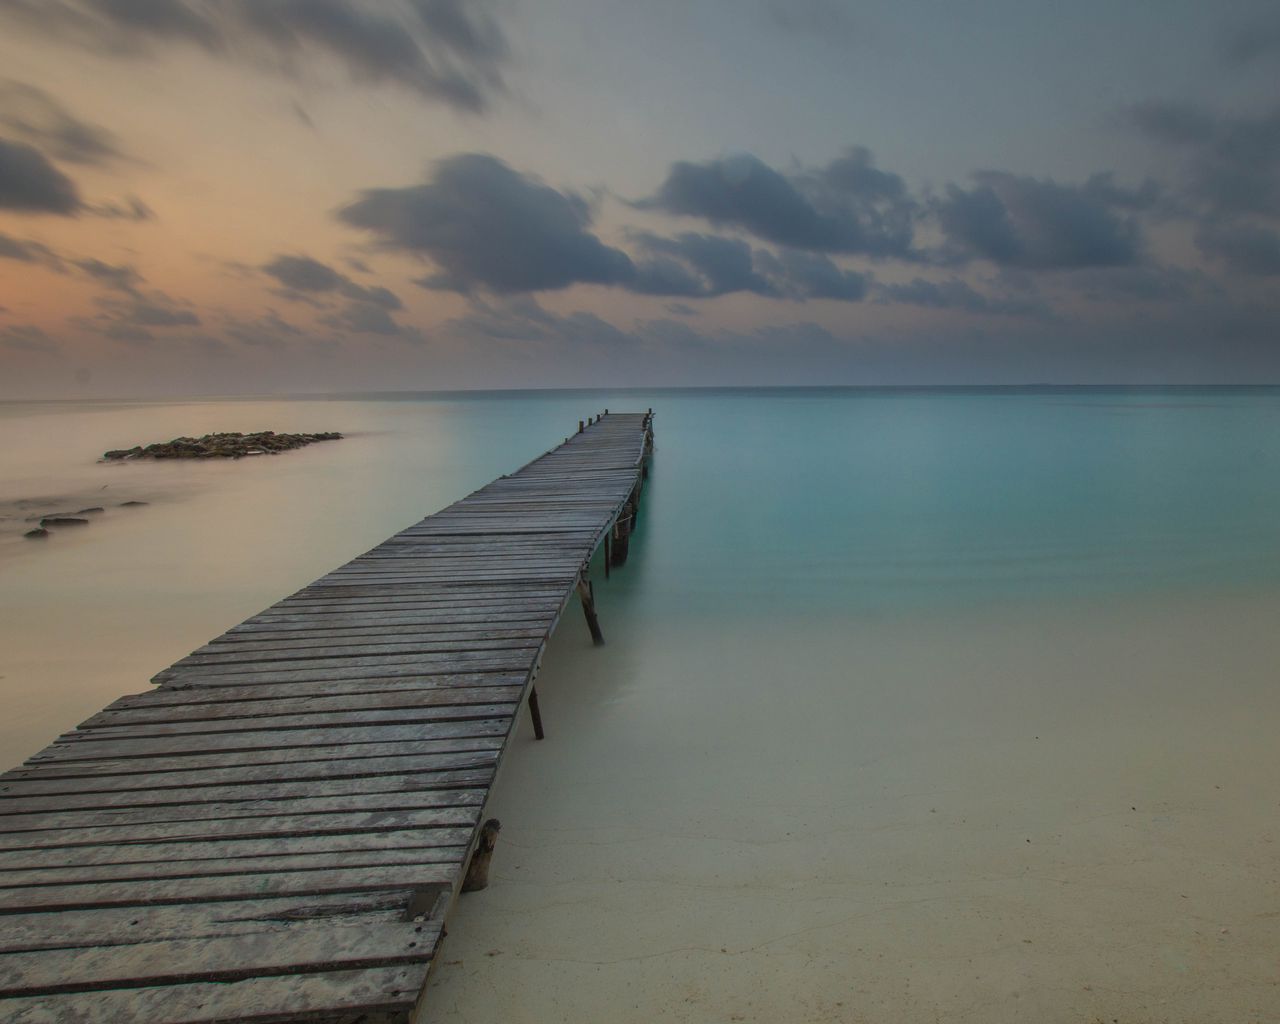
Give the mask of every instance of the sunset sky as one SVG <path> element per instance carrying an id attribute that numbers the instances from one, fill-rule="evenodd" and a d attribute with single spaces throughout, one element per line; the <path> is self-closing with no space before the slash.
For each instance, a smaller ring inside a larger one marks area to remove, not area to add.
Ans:
<path id="1" fill-rule="evenodd" d="M 1280 383 L 1280 10 L 1273 0 L 1043 3 L 790 0 L 0 0 L 0 398 L 274 393 L 605 385 L 973 383 Z"/>

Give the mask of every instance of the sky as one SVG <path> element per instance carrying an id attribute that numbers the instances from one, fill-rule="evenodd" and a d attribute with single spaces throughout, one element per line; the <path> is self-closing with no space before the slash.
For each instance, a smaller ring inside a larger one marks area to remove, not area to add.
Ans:
<path id="1" fill-rule="evenodd" d="M 1046 3 L 1035 0 L 629 0 L 0 0 L 0 398 L 144 397 L 529 387 L 877 384 L 1280 383 L 1280 8 L 1271 0 Z"/>

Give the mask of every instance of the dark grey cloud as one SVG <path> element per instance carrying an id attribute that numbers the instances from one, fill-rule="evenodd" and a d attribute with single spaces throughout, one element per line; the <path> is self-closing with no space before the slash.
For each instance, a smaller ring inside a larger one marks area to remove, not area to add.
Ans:
<path id="1" fill-rule="evenodd" d="M 825 167 L 782 173 L 748 153 L 699 163 L 681 161 L 672 165 L 665 180 L 654 195 L 635 204 L 638 208 L 703 219 L 716 226 L 736 228 L 784 247 L 832 253 L 863 254 L 878 257 L 914 258 L 912 239 L 916 206 L 899 176 L 875 168 L 869 151 L 857 147 Z"/>
<path id="2" fill-rule="evenodd" d="M 277 280 L 287 288 L 303 292 L 316 291 L 321 292 L 337 290 L 347 278 L 327 265 L 306 256 L 294 255 L 280 255 L 262 267 L 263 271 Z"/>
<path id="3" fill-rule="evenodd" d="M 773 253 L 757 250 L 756 265 L 769 277 L 777 293 L 793 299 L 825 299 L 841 301 L 859 301 L 866 296 L 871 279 L 870 275 L 842 269 L 824 254 L 788 249 Z"/>
<path id="4" fill-rule="evenodd" d="M 194 312 L 188 309 L 175 307 L 169 304 L 158 303 L 153 300 L 140 299 L 127 306 L 115 307 L 119 310 L 121 318 L 133 324 L 145 327 L 159 327 L 196 326 L 201 323 L 200 317 Z"/>
<path id="5" fill-rule="evenodd" d="M 1033 297 L 1011 296 L 997 297 L 984 294 L 959 278 L 952 278 L 937 282 L 918 277 L 907 283 L 882 284 L 876 290 L 881 301 L 942 310 L 959 310 L 972 313 L 1026 316 L 1048 316 L 1048 309 L 1044 303 Z"/>
<path id="6" fill-rule="evenodd" d="M 355 333 L 388 336 L 399 336 L 405 334 L 409 329 L 397 322 L 389 313 L 386 307 L 371 302 L 355 301 L 347 304 L 336 312 L 322 317 L 321 322 L 336 329 Z"/>
<path id="7" fill-rule="evenodd" d="M 627 236 L 635 255 L 608 245 L 592 232 L 591 205 L 577 193 L 556 190 L 488 155 L 464 154 L 438 162 L 427 183 L 403 188 L 369 190 L 336 214 L 344 223 L 373 232 L 380 245 L 430 259 L 437 269 L 416 282 L 425 288 L 471 294 L 482 290 L 502 295 L 562 289 L 577 284 L 600 284 L 623 288 L 640 294 L 678 298 L 708 298 L 739 292 L 779 297 L 857 300 L 865 294 L 865 276 L 839 268 L 824 254 L 785 250 L 777 254 L 755 249 L 742 239 L 688 231 L 671 237 L 633 230 Z M 340 276 L 329 268 L 289 262 L 267 266 L 292 289 L 333 290 Z"/>
<path id="8" fill-rule="evenodd" d="M 86 206 L 86 210 L 92 214 L 103 218 L 138 222 L 149 221 L 155 219 L 155 213 L 148 205 L 139 198 L 130 196 L 120 201 L 107 201 Z"/>
<path id="9" fill-rule="evenodd" d="M 1220 293 L 1221 289 L 1210 277 L 1201 271 L 1169 265 L 1152 264 L 1140 266 L 1108 268 L 1092 268 L 1076 271 L 1063 279 L 1063 283 L 1088 300 L 1096 302 L 1130 304 L 1134 302 L 1168 304 L 1183 302 L 1198 296 L 1212 297 Z"/>
<path id="10" fill-rule="evenodd" d="M 58 351 L 57 346 L 42 329 L 34 325 L 10 325 L 0 329 L 0 346 L 16 351 L 50 354 Z"/>
<path id="11" fill-rule="evenodd" d="M 1196 245 L 1208 256 L 1222 260 L 1230 271 L 1261 276 L 1280 276 L 1280 231 L 1254 223 L 1230 222 L 1205 224 L 1196 234 Z"/>
<path id="12" fill-rule="evenodd" d="M 958 253 L 990 260 L 998 265 L 1033 270 L 1053 270 L 1100 266 L 1120 266 L 1138 263 L 1142 254 L 1142 237 L 1133 211 L 1155 202 L 1155 193 L 1148 189 L 1121 189 L 1107 176 L 1096 176 L 1080 187 L 1003 172 L 987 171 L 975 175 L 975 187 L 948 186 L 945 197 L 936 202 L 933 210 L 946 237 Z"/>
<path id="13" fill-rule="evenodd" d="M 738 292 L 798 300 L 814 298 L 856 302 L 865 296 L 869 276 L 840 268 L 825 254 L 785 248 L 776 252 L 752 247 L 740 239 L 690 232 L 667 238 L 644 232 L 632 232 L 630 238 L 644 256 L 636 260 L 637 276 L 625 286 L 637 293 L 702 299 Z"/>
<path id="14" fill-rule="evenodd" d="M 827 42 L 846 44 L 855 38 L 855 23 L 847 4 L 837 0 L 767 0 L 767 15 L 774 26 L 788 33 L 813 36 Z"/>
<path id="15" fill-rule="evenodd" d="M 123 289 L 116 287 L 113 292 L 99 296 L 94 300 L 101 312 L 92 317 L 81 317 L 73 321 L 77 326 L 115 340 L 133 343 L 145 343 L 152 339 L 154 329 L 164 330 L 200 326 L 203 321 L 196 312 L 159 291 L 145 292 L 135 286 Z"/>
<path id="16" fill-rule="evenodd" d="M 7 259 L 24 263 L 39 264 L 58 271 L 63 270 L 63 260 L 56 252 L 44 244 L 28 239 L 19 239 L 0 232 L 0 259 Z"/>
<path id="17" fill-rule="evenodd" d="M 411 0 L 411 5 L 422 22 L 437 40 L 459 54 L 485 63 L 496 64 L 509 56 L 509 46 L 504 33 L 491 13 L 472 0 Z"/>
<path id="18" fill-rule="evenodd" d="M 428 181 L 413 186 L 367 190 L 336 214 L 343 223 L 371 232 L 382 246 L 430 259 L 438 271 L 419 281 L 426 288 L 466 292 L 481 288 L 505 294 L 564 288 L 576 283 L 622 284 L 634 278 L 636 270 L 626 253 L 606 245 L 589 230 L 593 216 L 586 200 L 572 192 L 562 192 L 515 171 L 496 157 L 479 154 L 462 154 L 437 162 Z"/>
<path id="19" fill-rule="evenodd" d="M 1222 116 L 1193 104 L 1152 101 L 1132 107 L 1128 113 L 1134 126 L 1151 140 L 1164 144 L 1183 157 L 1183 188 L 1187 202 L 1204 214 L 1221 217 L 1265 215 L 1280 216 L 1280 104 L 1257 116 Z"/>
<path id="20" fill-rule="evenodd" d="M 75 184 L 52 164 L 39 150 L 25 143 L 0 139 L 0 208 L 25 213 L 41 213 L 73 216 L 82 210 L 83 205 Z"/>
<path id="21" fill-rule="evenodd" d="M 275 350 L 284 349 L 290 340 L 303 338 L 302 330 L 283 319 L 273 311 L 269 311 L 261 316 L 247 320 L 235 317 L 227 317 L 223 330 L 226 336 L 243 345 L 252 348 Z"/>
<path id="22" fill-rule="evenodd" d="M 708 297 L 743 291 L 766 295 L 777 294 L 769 279 L 756 272 L 752 248 L 741 240 L 712 235 L 687 232 L 670 239 L 648 233 L 633 233 L 633 240 L 650 258 L 638 262 L 636 277 L 627 284 L 632 290 L 645 294 L 691 297 Z"/>
<path id="23" fill-rule="evenodd" d="M 67 163 L 90 165 L 100 165 L 120 159 L 122 155 L 112 134 L 106 130 L 77 118 L 49 93 L 33 85 L 9 79 L 0 79 L 0 127 L 15 139 L 36 147 Z"/>
<path id="24" fill-rule="evenodd" d="M 440 330 L 445 334 L 470 344 L 548 344 L 563 345 L 589 352 L 634 348 L 640 341 L 637 337 L 592 313 L 580 311 L 559 315 L 545 309 L 532 296 L 522 295 L 486 299 L 472 295 L 467 313 L 446 322 Z"/>
<path id="25" fill-rule="evenodd" d="M 1273 59 L 1280 58 L 1280 16 L 1273 14 L 1269 18 L 1259 19 L 1237 28 L 1228 35 L 1223 50 L 1224 59 L 1230 64 L 1239 65 L 1251 64 L 1264 59 Z"/>
<path id="26" fill-rule="evenodd" d="M 280 294 L 293 299 L 304 299 L 317 294 L 331 293 L 384 310 L 397 310 L 403 307 L 400 299 L 387 288 L 379 286 L 365 287 L 330 266 L 305 255 L 281 254 L 259 269 L 276 280 L 285 288 Z"/>
<path id="27" fill-rule="evenodd" d="M 4 0 L 0 17 L 76 45 L 120 57 L 145 57 L 162 45 L 190 45 L 227 60 L 247 60 L 285 72 L 296 71 L 299 61 L 314 53 L 338 59 L 353 79 L 371 83 L 394 83 L 464 111 L 480 112 L 502 88 L 501 70 L 507 56 L 506 41 L 500 26 L 484 5 L 428 0 L 387 0 L 375 5 L 350 0 Z"/>
<path id="28" fill-rule="evenodd" d="M 127 265 L 117 265 L 109 264 L 95 258 L 75 259 L 71 264 L 90 277 L 109 288 L 134 295 L 145 280 L 134 266 Z"/>

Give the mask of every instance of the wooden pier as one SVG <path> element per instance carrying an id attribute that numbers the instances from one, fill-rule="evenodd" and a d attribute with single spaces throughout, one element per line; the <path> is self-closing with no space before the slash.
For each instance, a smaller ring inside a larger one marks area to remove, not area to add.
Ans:
<path id="1" fill-rule="evenodd" d="M 546 641 L 575 594 L 581 599 L 593 637 L 601 639 L 587 567 L 603 543 L 606 569 L 623 561 L 652 447 L 652 414 L 604 414 L 537 460 L 404 531 L 221 636 L 158 675 L 152 691 L 122 698 L 0 779 L 0 1021 L 16 1024 L 193 1024 L 302 1021 L 407 1021 L 417 1005 L 480 833 L 491 788 L 522 709 L 529 705 L 537 736 L 543 732 L 534 685 Z"/>

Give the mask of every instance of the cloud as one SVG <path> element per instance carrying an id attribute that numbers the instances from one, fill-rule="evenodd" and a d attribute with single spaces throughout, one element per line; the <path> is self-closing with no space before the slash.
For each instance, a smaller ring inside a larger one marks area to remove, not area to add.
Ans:
<path id="1" fill-rule="evenodd" d="M 62 41 L 116 57 L 141 58 L 166 45 L 193 46 L 216 58 L 254 63 L 287 73 L 296 72 L 298 60 L 315 54 L 339 61 L 353 80 L 375 84 L 394 83 L 433 100 L 470 113 L 481 111 L 502 88 L 501 67 L 507 56 L 506 40 L 497 22 L 482 5 L 436 0 L 387 0 L 375 6 L 348 0 L 5 0 L 0 16 Z"/>
<path id="2" fill-rule="evenodd" d="M 480 287 L 501 294 L 564 288 L 576 283 L 618 284 L 634 278 L 635 268 L 627 254 L 606 245 L 589 230 L 592 218 L 588 203 L 576 193 L 559 191 L 516 171 L 497 158 L 481 154 L 461 154 L 437 162 L 428 181 L 413 186 L 367 190 L 336 214 L 343 223 L 371 232 L 383 246 L 430 259 L 439 270 L 418 282 L 429 289 L 469 292 Z"/>
<path id="3" fill-rule="evenodd" d="M 94 258 L 72 260 L 73 265 L 90 277 L 109 288 L 134 295 L 144 279 L 136 269 L 129 265 L 112 265 Z"/>
<path id="4" fill-rule="evenodd" d="M 714 225 L 740 229 L 766 241 L 790 248 L 825 252 L 913 258 L 912 239 L 915 205 L 899 176 L 875 168 L 870 152 L 856 147 L 825 167 L 784 174 L 748 153 L 699 163 L 681 161 L 672 165 L 665 180 L 652 196 L 633 205 L 638 208 L 703 219 Z"/>
<path id="5" fill-rule="evenodd" d="M 492 15 L 474 2 L 467 3 L 462 0 L 411 0 L 412 6 L 420 19 L 438 41 L 446 45 L 456 53 L 484 63 L 494 64 L 505 59 L 509 53 L 509 47 L 504 34 Z"/>
<path id="6" fill-rule="evenodd" d="M 1221 290 L 1204 272 L 1168 265 L 1145 265 L 1140 266 L 1109 268 L 1091 268 L 1074 272 L 1062 282 L 1090 301 L 1127 304 L 1135 302 L 1166 304 L 1186 300 L 1199 293 L 1215 295 Z"/>
<path id="7" fill-rule="evenodd" d="M 1241 27 L 1229 35 L 1223 48 L 1223 57 L 1228 63 L 1238 65 L 1247 65 L 1264 59 L 1280 57 L 1280 18 L 1273 15 L 1266 19 L 1260 19 L 1252 23 Z"/>
<path id="8" fill-rule="evenodd" d="M 76 186 L 37 149 L 25 143 L 0 139 L 0 208 L 25 213 L 45 213 L 68 216 L 80 212 L 83 206 Z"/>
<path id="9" fill-rule="evenodd" d="M 276 350 L 285 348 L 289 340 L 302 337 L 303 333 L 299 328 L 284 320 L 272 311 L 248 321 L 229 316 L 223 332 L 233 340 L 251 348 L 269 349 Z"/>
<path id="10" fill-rule="evenodd" d="M 363 286 L 326 264 L 304 255 L 279 255 L 259 269 L 279 281 L 285 289 L 281 294 L 288 298 L 305 300 L 310 295 L 331 293 L 385 310 L 396 310 L 402 308 L 401 300 L 387 288 L 378 286 L 370 287 Z"/>
<path id="11" fill-rule="evenodd" d="M 7 259 L 20 262 L 42 265 L 60 272 L 63 268 L 63 262 L 61 257 L 51 249 L 43 244 L 29 239 L 19 239 L 0 232 L 0 259 Z"/>
<path id="12" fill-rule="evenodd" d="M 1280 275 L 1280 231 L 1254 224 L 1237 223 L 1207 224 L 1197 233 L 1195 240 L 1198 248 L 1208 256 L 1222 260 L 1231 271 L 1264 277 Z"/>
<path id="13" fill-rule="evenodd" d="M 121 274 L 121 281 L 131 286 L 111 285 L 112 276 L 107 264 L 101 264 L 103 269 L 92 275 L 108 282 L 119 294 L 108 294 L 97 297 L 95 301 L 101 312 L 91 317 L 74 317 L 71 322 L 82 329 L 96 333 L 114 340 L 134 344 L 148 344 L 155 339 L 154 330 L 168 330 L 176 328 L 201 326 L 202 320 L 197 313 L 157 291 L 145 293 L 135 286 L 143 280 L 140 276 L 132 280 Z"/>
<path id="14" fill-rule="evenodd" d="M 758 250 L 755 265 L 762 268 L 779 294 L 794 299 L 825 299 L 841 301 L 859 301 L 865 297 L 871 276 L 839 268 L 827 255 L 796 250 L 783 250 L 776 254 Z"/>
<path id="15" fill-rule="evenodd" d="M 854 37 L 855 24 L 846 6 L 838 0 L 768 0 L 767 9 L 769 19 L 775 27 L 792 34 L 816 36 L 824 41 L 845 43 Z"/>
<path id="16" fill-rule="evenodd" d="M 674 302 L 665 305 L 665 310 L 673 315 L 684 316 L 696 316 L 700 315 L 700 311 L 684 303 Z"/>
<path id="17" fill-rule="evenodd" d="M 10 350 L 51 354 L 58 351 L 58 347 L 40 327 L 33 325 L 11 325 L 0 329 L 0 344 Z"/>
<path id="18" fill-rule="evenodd" d="M 1148 189 L 1127 190 L 1117 187 L 1108 175 L 1094 176 L 1081 187 L 995 171 L 984 171 L 975 175 L 975 188 L 948 186 L 945 198 L 936 202 L 933 210 L 947 239 L 960 254 L 987 259 L 1001 266 L 1038 270 L 1068 269 L 1095 266 L 1121 266 L 1137 263 L 1141 256 L 1141 236 L 1135 219 L 1125 213 L 1153 203 L 1156 196 Z"/>
<path id="19" fill-rule="evenodd" d="M 109 219 L 124 220 L 138 222 L 153 220 L 156 214 L 146 203 L 136 197 L 131 196 L 119 202 L 111 201 L 94 204 L 85 208 L 94 215 Z"/>
<path id="20" fill-rule="evenodd" d="M 170 304 L 157 302 L 153 300 L 140 299 L 127 306 L 114 306 L 121 320 L 141 327 L 159 327 L 196 326 L 201 323 L 200 317 L 190 309 L 177 308 Z"/>
<path id="21" fill-rule="evenodd" d="M 0 79 L 0 129 L 6 130 L 13 138 L 44 150 L 62 162 L 86 165 L 101 165 L 120 159 L 122 155 L 111 133 L 74 116 L 50 94 L 35 86 L 10 79 Z"/>
<path id="22" fill-rule="evenodd" d="M 491 300 L 472 296 L 467 314 L 447 321 L 441 329 L 444 334 L 468 343 L 540 343 L 563 344 L 592 351 L 634 347 L 639 341 L 634 334 L 624 331 L 593 313 L 577 311 L 564 315 L 555 314 L 545 309 L 531 296 L 508 296 Z"/>
<path id="23" fill-rule="evenodd" d="M 1280 216 L 1280 105 L 1260 115 L 1239 117 L 1216 114 L 1189 103 L 1150 101 L 1129 109 L 1130 122 L 1147 137 L 1171 148 L 1182 155 L 1185 199 L 1203 213 L 1221 217 L 1261 215 Z"/>
<path id="24" fill-rule="evenodd" d="M 388 312 L 386 307 L 370 302 L 357 301 L 349 303 L 339 311 L 321 318 L 321 322 L 336 329 L 350 331 L 356 333 L 389 336 L 398 336 L 414 332 L 397 322 Z"/>
<path id="25" fill-rule="evenodd" d="M 997 298 L 983 294 L 964 281 L 954 277 L 944 281 L 936 282 L 917 277 L 908 283 L 885 284 L 878 287 L 878 294 L 881 301 L 941 310 L 959 310 L 972 313 L 1046 317 L 1049 312 L 1047 307 L 1038 299 L 1009 297 Z"/>
<path id="26" fill-rule="evenodd" d="M 753 249 L 745 240 L 689 231 L 670 237 L 633 229 L 626 234 L 636 255 L 608 245 L 592 232 L 592 209 L 584 198 L 571 191 L 559 191 L 491 156 L 464 153 L 437 163 L 428 182 L 410 187 L 369 190 L 336 214 L 344 223 L 373 232 L 380 245 L 430 259 L 437 270 L 416 281 L 421 287 L 470 295 L 483 291 L 501 295 L 557 290 L 580 284 L 600 284 L 622 288 L 638 294 L 679 298 L 710 298 L 740 291 L 776 297 L 857 300 L 865 293 L 865 277 L 839 268 L 826 255 L 787 250 L 777 254 Z M 334 290 L 344 278 L 329 267 L 278 261 L 266 268 L 293 289 Z"/>
<path id="27" fill-rule="evenodd" d="M 636 232 L 631 237 L 651 258 L 640 263 L 634 280 L 627 283 L 632 290 L 647 294 L 690 297 L 708 297 L 743 291 L 766 295 L 777 293 L 770 282 L 754 269 L 752 248 L 741 240 L 690 232 L 667 238 L 648 233 Z"/>

